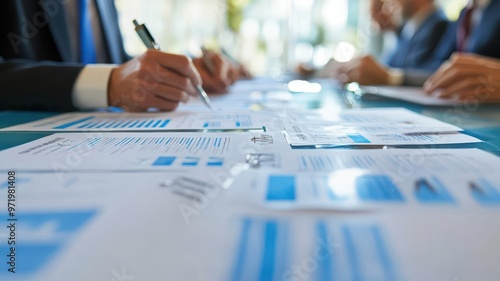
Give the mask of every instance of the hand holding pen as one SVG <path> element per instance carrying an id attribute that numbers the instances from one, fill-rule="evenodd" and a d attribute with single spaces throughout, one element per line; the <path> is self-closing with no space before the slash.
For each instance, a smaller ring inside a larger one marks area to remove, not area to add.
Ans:
<path id="1" fill-rule="evenodd" d="M 198 70 L 201 76 L 203 81 L 203 85 L 206 90 L 212 93 L 224 93 L 228 91 L 228 87 L 234 82 L 230 78 L 229 71 L 230 73 L 230 66 L 229 62 L 225 59 L 223 55 L 209 51 L 203 48 L 203 57 L 194 59 L 193 62 Z"/>
<path id="2" fill-rule="evenodd" d="M 206 92 L 202 87 L 202 80 L 197 70 L 193 66 L 190 59 L 184 57 L 189 61 L 189 65 L 185 67 L 185 63 L 180 66 L 181 69 L 170 69 L 175 71 L 180 70 L 178 73 L 171 73 L 167 76 L 163 76 L 161 71 L 156 73 L 157 79 L 163 82 L 177 87 L 177 90 L 181 90 L 180 95 L 184 97 L 183 102 L 186 102 L 188 98 L 187 94 L 193 95 L 193 91 L 196 92 L 194 95 L 199 95 L 207 107 L 212 110 L 211 102 Z M 161 57 L 163 53 L 166 56 L 170 54 L 160 52 L 160 47 L 144 24 L 139 24 L 135 19 L 134 21 L 135 29 L 141 39 L 147 48 L 151 50 L 157 50 L 155 51 L 149 51 L 145 54 L 152 53 L 156 53 L 155 56 Z M 192 72 L 196 74 L 194 80 L 192 75 L 186 75 Z M 169 69 L 167 65 L 163 64 L 159 64 L 164 68 Z"/>
<path id="3" fill-rule="evenodd" d="M 110 106 L 119 107 L 128 111 L 145 111 L 151 108 L 168 111 L 173 110 L 178 106 L 180 102 L 187 102 L 190 96 L 198 96 L 202 81 L 200 75 L 193 65 L 192 60 L 185 56 L 164 53 L 154 49 L 155 44 L 153 39 L 150 43 L 153 48 L 149 50 L 142 55 L 133 59 L 126 63 L 118 66 L 112 70 L 104 69 L 100 71 L 101 75 L 94 76 L 94 80 L 100 83 L 107 83 L 108 87 L 107 96 L 107 100 L 100 101 L 100 104 L 106 103 Z M 111 71 L 107 80 L 108 75 L 108 71 Z"/>

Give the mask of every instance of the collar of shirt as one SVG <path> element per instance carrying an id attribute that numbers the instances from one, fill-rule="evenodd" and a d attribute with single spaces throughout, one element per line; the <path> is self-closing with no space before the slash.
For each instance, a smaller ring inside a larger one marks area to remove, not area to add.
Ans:
<path id="1" fill-rule="evenodd" d="M 423 8 L 414 15 L 405 23 L 403 28 L 401 32 L 401 35 L 408 39 L 412 38 L 413 36 L 420 27 L 429 16 L 437 10 L 437 7 L 433 4 L 431 4 Z"/>

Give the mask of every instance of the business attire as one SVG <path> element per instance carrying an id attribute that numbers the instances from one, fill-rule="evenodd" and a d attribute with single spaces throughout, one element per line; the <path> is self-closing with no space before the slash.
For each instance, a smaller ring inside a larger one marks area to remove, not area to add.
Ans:
<path id="1" fill-rule="evenodd" d="M 430 60 L 417 69 L 409 69 L 405 71 L 403 84 L 413 86 L 421 86 L 431 74 L 435 71 L 455 52 L 461 51 L 467 53 L 472 53 L 495 58 L 500 58 L 500 0 L 485 0 L 477 2 L 483 4 L 478 7 L 473 15 L 470 24 L 470 34 L 459 51 L 459 35 L 460 28 L 464 26 L 468 8 L 463 9 L 458 20 L 450 25 L 436 49 L 434 54 Z"/>
<path id="2" fill-rule="evenodd" d="M 396 49 L 387 62 L 390 67 L 399 68 L 419 68 L 427 62 L 433 55 L 433 54 L 448 26 L 449 22 L 442 10 L 438 9 L 433 11 L 424 16 L 423 21 L 416 23 L 410 21 L 405 24 L 398 33 L 398 40 Z"/>
<path id="3" fill-rule="evenodd" d="M 131 58 L 125 52 L 121 35 L 118 25 L 118 16 L 113 0 L 71 0 L 67 1 L 45 0 L 38 1 L 26 0 L 2 0 L 0 4 L 0 109 L 68 111 L 79 109 L 74 105 L 88 103 L 82 107 L 92 107 L 86 99 L 94 93 L 93 89 L 101 88 L 96 102 L 104 107 L 107 103 L 106 96 L 101 93 L 107 89 L 107 80 L 113 67 L 109 65 L 85 65 L 82 47 L 88 37 L 78 36 L 83 29 L 81 9 L 79 3 L 83 3 L 92 17 L 89 27 L 95 49 L 94 63 L 120 64 Z M 84 86 L 76 87 L 79 83 Z"/>

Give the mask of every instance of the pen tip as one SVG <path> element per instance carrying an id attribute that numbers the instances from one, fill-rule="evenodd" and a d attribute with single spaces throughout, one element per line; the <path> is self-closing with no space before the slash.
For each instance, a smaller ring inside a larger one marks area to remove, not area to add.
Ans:
<path id="1" fill-rule="evenodd" d="M 139 26 L 139 22 L 138 24 L 137 19 L 136 21 L 134 18 L 133 23 L 136 27 Z"/>

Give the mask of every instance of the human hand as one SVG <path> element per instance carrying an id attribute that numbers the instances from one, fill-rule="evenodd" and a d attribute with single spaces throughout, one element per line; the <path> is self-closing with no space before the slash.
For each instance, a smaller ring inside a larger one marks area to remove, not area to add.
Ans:
<path id="1" fill-rule="evenodd" d="M 359 84 L 366 85 L 387 85 L 389 81 L 389 70 L 376 61 L 372 56 L 367 55 L 362 57 L 356 58 L 348 62 L 344 63 L 338 63 L 333 70 L 333 77 L 342 83 L 358 82 Z"/>
<path id="2" fill-rule="evenodd" d="M 214 73 L 212 74 L 209 69 L 205 62 L 203 57 L 195 59 L 193 61 L 196 68 L 199 72 L 202 78 L 203 82 L 203 88 L 209 93 L 215 93 L 215 94 L 227 92 L 229 86 L 233 83 L 234 75 L 234 71 L 231 67 L 230 63 L 220 54 L 208 51 L 203 55 L 213 62 L 214 69 Z"/>
<path id="3" fill-rule="evenodd" d="M 295 71 L 300 77 L 307 78 L 312 77 L 316 71 L 317 70 L 313 67 L 303 63 L 301 63 L 296 66 Z"/>
<path id="4" fill-rule="evenodd" d="M 427 94 L 446 99 L 454 99 L 458 101 L 474 101 L 488 103 L 500 102 L 500 60 L 472 54 L 457 54 L 452 55 L 451 59 L 444 63 L 425 83 L 424 88 Z"/>
<path id="5" fill-rule="evenodd" d="M 389 30 L 394 31 L 398 28 L 398 24 L 395 21 L 395 15 L 398 15 L 400 7 L 397 1 L 371 0 L 371 2 L 370 11 L 371 19 L 377 26 L 381 31 L 385 31 Z"/>
<path id="6" fill-rule="evenodd" d="M 152 107 L 168 111 L 173 110 L 178 106 L 179 102 L 187 102 L 190 96 L 197 96 L 198 93 L 196 87 L 202 83 L 200 75 L 189 58 L 184 56 L 165 53 L 155 50 L 148 50 L 142 55 L 118 67 L 112 71 L 109 81 L 108 88 L 108 104 L 112 106 L 120 107 L 128 111 L 144 111 Z"/>
<path id="7" fill-rule="evenodd" d="M 235 71 L 236 75 L 234 76 L 237 77 L 234 81 L 235 83 L 237 80 L 244 79 L 252 79 L 253 77 L 253 76 L 249 70 L 241 63 L 237 63 L 239 64 L 230 64 L 234 67 L 231 68 Z"/>

